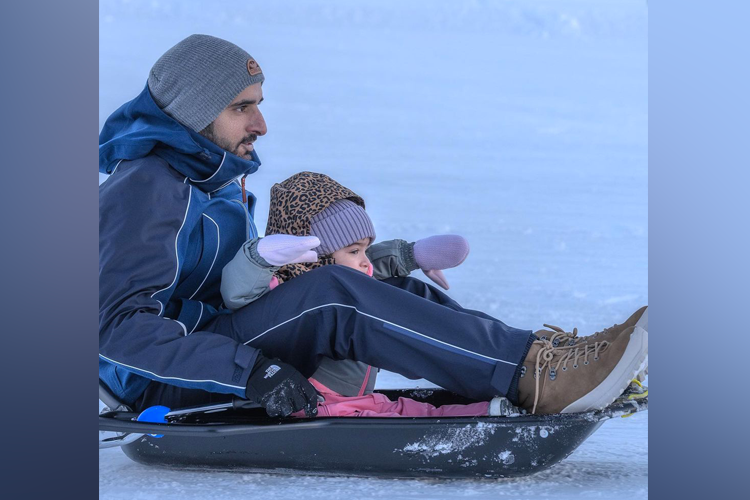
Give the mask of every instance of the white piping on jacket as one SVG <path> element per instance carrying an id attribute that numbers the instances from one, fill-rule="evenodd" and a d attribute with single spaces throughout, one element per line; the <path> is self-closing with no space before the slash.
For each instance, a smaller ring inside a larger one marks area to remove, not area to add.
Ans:
<path id="1" fill-rule="evenodd" d="M 223 189 L 233 183 L 237 181 L 242 175 L 240 175 L 228 181 L 224 184 L 218 188 L 210 192 L 209 194 L 215 193 Z"/>
<path id="2" fill-rule="evenodd" d="M 115 167 L 109 175 L 113 175 L 116 171 L 122 161 L 125 161 L 122 159 L 118 161 Z"/>
<path id="3" fill-rule="evenodd" d="M 186 327 L 183 323 L 178 320 L 174 319 L 172 320 L 176 322 L 182 327 L 184 335 L 185 336 L 189 335 L 188 334 Z"/>
<path id="4" fill-rule="evenodd" d="M 211 265 L 206 275 L 201 283 L 198 287 L 188 299 L 189 300 L 193 299 L 193 298 L 197 293 L 205 282 L 209 275 L 213 267 L 218 256 L 220 245 L 220 229 L 218 224 L 209 216 L 205 214 L 201 214 L 206 217 L 213 222 L 216 227 L 217 233 L 217 246 L 215 255 Z"/>
<path id="5" fill-rule="evenodd" d="M 151 297 L 152 299 L 157 294 L 169 289 L 174 285 L 178 278 L 179 274 L 179 256 L 177 248 L 180 233 L 184 225 L 187 218 L 190 206 L 192 195 L 192 186 L 188 186 L 189 188 L 189 196 L 185 213 L 183 220 L 175 238 L 175 242 L 176 268 L 175 277 L 170 285 L 152 294 Z M 160 305 L 159 317 L 163 314 L 164 310 L 164 304 L 156 298 Z"/>
<path id="6" fill-rule="evenodd" d="M 189 333 L 186 333 L 186 335 L 192 334 L 193 332 L 197 327 L 200 322 L 201 319 L 204 311 L 204 307 L 203 302 L 199 301 L 201 307 L 199 316 L 195 324 Z"/>
<path id="7" fill-rule="evenodd" d="M 214 177 L 221 169 L 226 158 L 227 153 L 225 152 L 224 152 L 221 163 L 217 169 L 211 176 L 204 180 L 195 180 L 191 178 L 190 179 L 192 182 L 197 183 L 203 183 L 208 181 Z"/>
<path id="8" fill-rule="evenodd" d="M 158 379 L 165 380 L 178 380 L 187 382 L 202 383 L 208 382 L 235 389 L 246 389 L 246 386 L 237 386 L 223 383 L 213 380 L 208 379 L 206 380 L 200 380 L 186 379 L 178 377 L 169 377 L 161 376 L 156 373 L 113 360 L 99 353 L 99 357 L 100 357 L 114 364 L 141 372 L 150 374 Z"/>
<path id="9" fill-rule="evenodd" d="M 512 362 L 491 357 L 439 340 L 397 324 L 360 311 L 355 307 L 350 305 L 335 303 L 330 303 L 314 307 L 304 311 L 298 315 L 270 328 L 253 338 L 243 343 L 246 345 L 255 340 L 263 336 L 267 333 L 283 325 L 299 318 L 307 313 L 324 307 L 337 306 L 354 309 L 357 313 L 394 326 L 441 344 L 490 360 L 508 364 L 517 367 L 517 363 Z"/>

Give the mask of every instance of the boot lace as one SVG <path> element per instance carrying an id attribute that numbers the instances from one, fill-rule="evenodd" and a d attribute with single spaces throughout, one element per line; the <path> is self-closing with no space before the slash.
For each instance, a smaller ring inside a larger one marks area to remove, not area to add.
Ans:
<path id="1" fill-rule="evenodd" d="M 545 369 L 549 370 L 550 379 L 554 382 L 558 370 L 566 371 L 568 363 L 572 362 L 572 368 L 577 369 L 579 365 L 579 360 L 582 359 L 585 366 L 589 364 L 589 357 L 592 357 L 594 361 L 598 360 L 600 353 L 605 351 L 610 343 L 606 341 L 580 346 L 567 346 L 557 347 L 549 340 L 543 340 L 543 346 L 537 353 L 535 365 L 535 395 L 532 413 L 535 413 L 539 399 L 539 384 Z M 553 337 L 559 334 L 566 334 L 559 331 Z"/>
<path id="2" fill-rule="evenodd" d="M 549 328 L 554 332 L 552 336 L 548 339 L 543 339 L 551 342 L 555 348 L 561 342 L 568 341 L 571 346 L 570 342 L 576 343 L 574 339 L 577 337 L 578 331 L 574 326 L 573 332 L 566 332 L 561 328 L 557 326 L 547 324 L 543 324 L 543 326 Z"/>

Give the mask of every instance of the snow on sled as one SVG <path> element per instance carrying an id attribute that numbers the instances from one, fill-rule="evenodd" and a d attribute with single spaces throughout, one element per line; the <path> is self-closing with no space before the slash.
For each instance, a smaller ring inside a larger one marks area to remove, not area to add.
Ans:
<path id="1" fill-rule="evenodd" d="M 100 442 L 100 447 L 120 446 L 129 458 L 142 464 L 185 469 L 201 469 L 288 473 L 392 477 L 439 477 L 444 478 L 524 476 L 547 469 L 568 456 L 610 417 L 629 416 L 648 407 L 647 390 L 634 385 L 606 409 L 575 414 L 529 415 L 516 413 L 509 404 L 508 416 L 484 417 L 439 417 L 366 418 L 362 417 L 269 418 L 262 408 L 239 408 L 231 403 L 170 412 L 165 407 L 154 407 L 158 417 L 144 419 L 168 423 L 153 423 L 135 420 L 140 414 L 127 411 L 104 411 L 99 418 L 99 431 L 117 431 L 117 437 Z M 378 390 L 394 401 L 399 397 L 409 397 L 435 405 L 468 403 L 467 399 L 445 390 L 409 390 Z"/>

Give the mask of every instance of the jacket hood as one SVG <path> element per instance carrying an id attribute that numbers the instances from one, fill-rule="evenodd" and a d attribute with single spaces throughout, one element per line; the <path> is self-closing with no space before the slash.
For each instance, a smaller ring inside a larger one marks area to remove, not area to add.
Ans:
<path id="1" fill-rule="evenodd" d="M 121 160 L 136 160 L 151 154 L 155 154 L 161 157 L 175 169 L 188 178 L 199 188 L 207 192 L 215 191 L 240 176 L 255 173 L 261 164 L 255 151 L 251 151 L 252 159 L 246 160 L 226 151 L 198 133 L 182 125 L 159 108 L 146 85 L 144 89 L 139 95 L 116 110 L 106 121 L 99 136 L 99 172 L 107 174 L 112 174 Z"/>
<path id="2" fill-rule="evenodd" d="M 348 199 L 365 208 L 364 200 L 357 194 L 323 174 L 311 172 L 301 172 L 279 183 L 273 185 L 271 189 L 271 196 L 268 221 L 266 228 L 266 236 L 274 234 L 286 234 L 300 236 L 308 236 L 311 232 L 311 219 L 336 201 L 344 199 Z M 305 263 L 282 266 L 275 275 L 281 283 L 317 267 L 335 263 L 331 257 L 321 257 L 317 262 L 309 264 Z"/>

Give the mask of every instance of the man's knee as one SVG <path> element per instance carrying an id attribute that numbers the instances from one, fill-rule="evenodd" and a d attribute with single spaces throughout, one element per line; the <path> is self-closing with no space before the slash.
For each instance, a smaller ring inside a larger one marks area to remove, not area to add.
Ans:
<path id="1" fill-rule="evenodd" d="M 361 280 L 372 280 L 367 275 L 340 265 L 326 265 L 315 269 L 293 280 L 298 282 L 297 284 L 305 288 L 309 294 L 315 296 L 322 295 L 328 298 L 333 298 L 352 297 L 354 291 L 361 288 Z"/>
<path id="2" fill-rule="evenodd" d="M 383 280 L 384 282 L 401 289 L 409 291 L 421 291 L 431 287 L 424 282 L 416 278 L 411 277 L 407 276 L 402 277 L 393 277 Z"/>
<path id="3" fill-rule="evenodd" d="M 353 281 L 355 282 L 362 279 L 373 279 L 360 272 L 341 265 L 326 265 L 315 269 L 306 274 L 310 280 L 313 280 L 317 283 L 326 281 L 346 284 Z"/>

